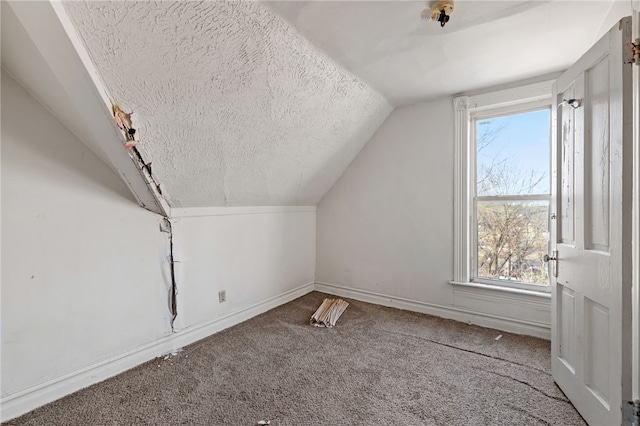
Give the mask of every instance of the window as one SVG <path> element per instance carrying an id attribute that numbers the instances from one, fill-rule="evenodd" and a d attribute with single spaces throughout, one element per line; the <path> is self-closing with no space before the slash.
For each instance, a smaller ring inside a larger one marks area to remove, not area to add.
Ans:
<path id="1" fill-rule="evenodd" d="M 548 252 L 549 234 L 548 224 L 550 193 L 550 107 L 545 109 L 491 118 L 475 118 L 473 122 L 475 153 L 475 170 L 474 229 L 475 233 L 473 263 L 473 276 L 476 280 L 509 281 L 544 285 L 548 284 L 548 273 L 542 257 Z"/>
<path id="2" fill-rule="evenodd" d="M 456 143 L 455 270 L 454 283 L 476 283 L 537 291 L 548 291 L 548 265 L 542 260 L 549 247 L 551 97 L 551 82 L 545 82 L 483 95 L 455 98 L 456 118 Z"/>

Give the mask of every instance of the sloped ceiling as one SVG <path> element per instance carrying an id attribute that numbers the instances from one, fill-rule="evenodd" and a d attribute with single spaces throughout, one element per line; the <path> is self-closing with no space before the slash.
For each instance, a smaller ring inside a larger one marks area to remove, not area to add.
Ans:
<path id="1" fill-rule="evenodd" d="M 394 104 L 401 105 L 435 97 L 479 89 L 538 76 L 566 69 L 621 18 L 631 14 L 630 0 L 584 0 L 578 1 L 556 0 L 503 0 L 499 1 L 456 0 L 454 14 L 443 29 L 437 23 L 420 20 L 420 13 L 433 1 L 277 1 L 268 3 L 271 8 L 290 22 L 310 41 L 384 95 Z"/>
<path id="2" fill-rule="evenodd" d="M 292 27 L 262 4 L 247 2 L 136 2 L 124 1 L 102 2 L 65 2 L 65 9 L 84 43 L 113 101 L 127 111 L 133 111 L 134 125 L 142 142 L 139 148 L 145 159 L 151 161 L 154 175 L 161 184 L 172 207 L 267 205 L 315 205 L 332 185 L 393 108 L 384 97 L 316 49 Z"/>
<path id="3" fill-rule="evenodd" d="M 420 13 L 431 1 L 293 1 L 281 2 L 165 1 L 157 2 L 107 1 L 64 2 L 64 7 L 84 43 L 109 95 L 125 110 L 132 111 L 144 158 L 152 163 L 152 169 L 172 207 L 317 204 L 395 106 L 539 76 L 567 68 L 621 17 L 630 14 L 630 3 L 625 0 L 568 1 L 564 0 L 525 0 L 480 1 L 456 0 L 456 11 L 445 28 L 420 20 Z"/>

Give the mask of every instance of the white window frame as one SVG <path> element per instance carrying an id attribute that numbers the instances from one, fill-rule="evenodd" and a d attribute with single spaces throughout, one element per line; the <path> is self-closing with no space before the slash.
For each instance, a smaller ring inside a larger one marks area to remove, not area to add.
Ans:
<path id="1" fill-rule="evenodd" d="M 477 232 L 474 202 L 476 189 L 476 162 L 475 129 L 472 124 L 475 120 L 520 113 L 551 107 L 553 80 L 539 82 L 477 95 L 454 97 L 453 101 L 455 117 L 454 180 L 454 278 L 451 284 L 489 287 L 523 293 L 550 293 L 550 286 L 546 286 L 526 283 L 475 278 L 476 248 Z"/>

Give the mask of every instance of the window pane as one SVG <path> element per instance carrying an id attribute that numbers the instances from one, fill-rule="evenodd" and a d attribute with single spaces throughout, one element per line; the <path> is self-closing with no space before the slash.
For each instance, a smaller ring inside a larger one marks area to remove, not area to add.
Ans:
<path id="1" fill-rule="evenodd" d="M 543 261 L 543 257 L 547 252 L 549 236 L 548 229 L 548 217 L 549 201 L 478 201 L 477 206 L 478 240 L 477 253 L 477 277 L 542 284 L 548 284 L 548 270 L 546 265 Z"/>
<path id="2" fill-rule="evenodd" d="M 507 116 L 476 121 L 477 179 L 477 196 L 513 195 L 550 194 L 549 158 L 550 150 L 550 109 L 542 110 Z"/>

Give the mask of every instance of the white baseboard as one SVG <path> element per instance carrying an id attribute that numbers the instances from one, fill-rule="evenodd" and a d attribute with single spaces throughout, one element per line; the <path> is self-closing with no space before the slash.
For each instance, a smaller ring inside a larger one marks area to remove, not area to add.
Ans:
<path id="1" fill-rule="evenodd" d="M 86 387 L 114 376 L 155 358 L 174 351 L 267 311 L 304 295 L 314 290 L 339 296 L 390 307 L 428 314 L 520 334 L 530 335 L 550 339 L 550 325 L 531 321 L 525 321 L 489 314 L 476 312 L 452 306 L 445 306 L 395 297 L 358 289 L 319 282 L 309 282 L 294 289 L 207 322 L 186 328 L 178 332 L 132 350 L 9 395 L 0 400 L 1 421 L 6 421 Z"/>
<path id="2" fill-rule="evenodd" d="M 2 398 L 0 402 L 0 417 L 3 422 L 19 416 L 62 397 L 114 376 L 155 358 L 195 342 L 300 297 L 314 290 L 314 283 L 310 282 L 296 288 L 258 303 L 246 307 L 207 322 L 186 328 L 177 333 L 172 334 L 148 344 L 132 350 L 28 388 Z"/>
<path id="3" fill-rule="evenodd" d="M 384 306 L 432 315 L 508 332 L 550 339 L 550 325 L 544 323 L 511 318 L 492 314 L 478 312 L 453 306 L 447 306 L 429 303 L 381 294 L 364 290 L 320 282 L 316 282 L 314 287 L 316 291 Z"/>

